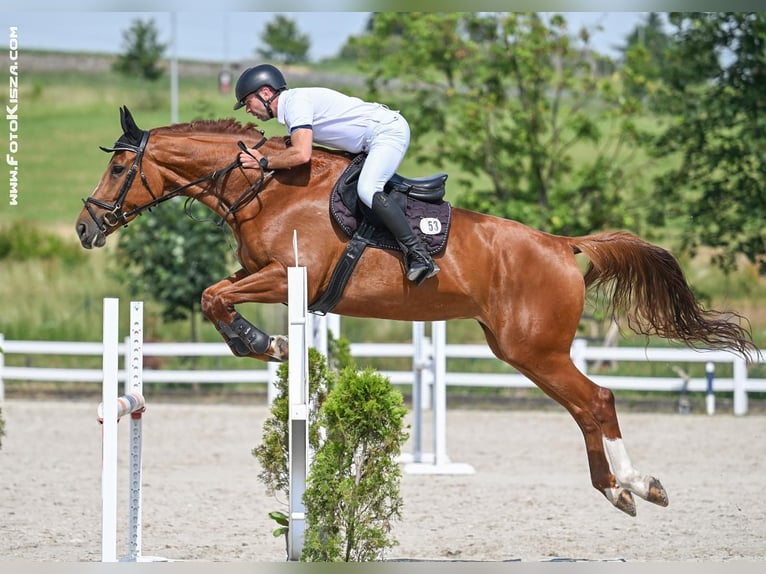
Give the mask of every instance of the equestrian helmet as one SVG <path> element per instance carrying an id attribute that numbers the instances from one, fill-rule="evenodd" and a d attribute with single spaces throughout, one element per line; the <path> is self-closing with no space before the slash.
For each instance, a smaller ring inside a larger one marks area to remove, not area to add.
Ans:
<path id="1" fill-rule="evenodd" d="M 271 87 L 278 93 L 287 88 L 286 81 L 281 71 L 273 65 L 267 64 L 261 64 L 247 69 L 240 75 L 235 88 L 235 94 L 237 101 L 233 109 L 236 110 L 244 106 L 247 96 L 265 86 Z"/>

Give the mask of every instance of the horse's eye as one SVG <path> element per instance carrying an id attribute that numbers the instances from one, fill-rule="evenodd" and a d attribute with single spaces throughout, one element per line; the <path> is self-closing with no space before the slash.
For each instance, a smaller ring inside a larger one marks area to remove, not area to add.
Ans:
<path id="1" fill-rule="evenodd" d="M 115 164 L 115 165 L 112 166 L 111 172 L 112 176 L 118 176 L 122 174 L 125 170 L 125 166 Z"/>

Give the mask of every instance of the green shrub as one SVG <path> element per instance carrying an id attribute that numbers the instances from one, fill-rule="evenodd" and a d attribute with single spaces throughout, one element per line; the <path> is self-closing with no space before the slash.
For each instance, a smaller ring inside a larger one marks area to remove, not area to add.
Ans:
<path id="1" fill-rule="evenodd" d="M 400 517 L 402 501 L 399 492 L 401 470 L 396 460 L 408 435 L 403 430 L 403 422 L 406 411 L 401 394 L 393 389 L 390 380 L 369 368 L 362 371 L 347 367 L 340 374 L 335 386 L 320 410 L 320 423 L 328 435 L 313 459 L 304 499 L 306 510 L 306 531 L 302 560 L 312 562 L 364 562 L 382 559 L 384 551 L 398 542 L 391 535 L 391 523 Z"/>
<path id="2" fill-rule="evenodd" d="M 353 366 L 347 341 L 331 339 L 329 343 L 332 369 L 328 368 L 325 358 L 313 348 L 309 349 L 309 399 L 313 405 L 309 417 L 309 445 L 315 456 L 309 472 L 304 500 L 307 515 L 305 539 L 301 561 L 367 561 L 380 559 L 385 550 L 397 542 L 390 536 L 391 522 L 399 516 L 402 502 L 399 493 L 400 469 L 396 460 L 408 435 L 402 430 L 406 410 L 401 394 L 393 388 L 389 380 L 370 369 L 359 371 Z M 271 494 L 280 493 L 285 501 L 289 500 L 288 435 L 288 364 L 282 364 L 278 372 L 277 393 L 271 407 L 270 417 L 265 421 L 261 444 L 251 451 L 263 468 L 258 476 Z M 276 521 L 275 536 L 286 536 L 289 523 L 285 511 L 272 511 L 268 515 Z"/>
<path id="3" fill-rule="evenodd" d="M 86 259 L 82 248 L 74 242 L 66 242 L 57 234 L 45 231 L 28 221 L 16 221 L 9 226 L 0 229 L 0 259 L 7 259 L 19 261 L 25 261 L 37 259 L 59 259 L 66 264 L 80 263 Z"/>

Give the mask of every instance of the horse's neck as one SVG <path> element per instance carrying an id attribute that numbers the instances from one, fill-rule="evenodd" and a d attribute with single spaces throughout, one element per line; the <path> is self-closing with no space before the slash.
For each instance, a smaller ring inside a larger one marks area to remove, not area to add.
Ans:
<path id="1" fill-rule="evenodd" d="M 349 161 L 347 157 L 315 149 L 311 168 L 290 170 L 284 173 L 279 183 L 267 179 L 259 183 L 262 175 L 258 169 L 243 169 L 236 167 L 225 173 L 223 172 L 239 157 L 238 138 L 225 138 L 207 134 L 204 139 L 195 136 L 192 142 L 188 135 L 184 138 L 174 138 L 165 145 L 167 156 L 163 164 L 170 173 L 165 180 L 166 193 L 215 174 L 211 179 L 190 187 L 184 191 L 183 195 L 196 198 L 220 216 L 225 216 L 230 208 L 255 191 L 262 183 L 264 187 L 273 186 L 301 187 L 312 195 L 329 197 L 329 191 L 337 178 Z M 284 138 L 272 138 L 258 150 L 265 155 L 285 148 Z M 243 137 L 244 143 L 250 148 L 257 143 L 256 139 Z M 247 203 L 262 207 L 268 200 L 264 197 L 261 201 Z M 253 207 L 242 206 L 248 213 Z M 309 198 L 306 194 L 302 194 L 303 202 Z"/>
<path id="2" fill-rule="evenodd" d="M 238 158 L 238 149 L 234 142 L 220 138 L 212 138 L 210 142 L 203 144 L 196 140 L 191 142 L 188 136 L 169 138 L 163 149 L 165 156 L 156 155 L 156 160 L 165 170 L 164 193 L 172 193 L 180 188 L 184 188 L 181 194 L 189 197 L 204 196 L 215 196 L 208 207 L 221 202 L 226 204 L 234 200 L 248 184 L 236 167 L 227 171 Z M 202 202 L 208 204 L 207 200 Z"/>

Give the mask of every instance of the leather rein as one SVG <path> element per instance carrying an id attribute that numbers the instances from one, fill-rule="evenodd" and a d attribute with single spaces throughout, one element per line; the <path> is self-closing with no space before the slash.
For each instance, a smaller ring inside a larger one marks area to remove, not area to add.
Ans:
<path id="1" fill-rule="evenodd" d="M 239 158 L 223 168 L 189 182 L 162 195 L 158 196 L 153 192 L 143 170 L 142 161 L 149 138 L 150 131 L 142 131 L 142 136 L 138 146 L 118 140 L 112 148 L 100 147 L 104 152 L 128 151 L 136 154 L 133 162 L 115 202 L 111 204 L 92 197 L 82 200 L 87 211 L 102 233 L 106 233 L 111 229 L 120 225 L 127 225 L 127 219 L 142 212 L 180 195 L 184 191 L 205 182 L 216 182 L 222 177 L 241 165 Z M 260 167 L 260 175 L 257 181 L 246 188 L 237 200 L 227 208 L 217 226 L 223 226 L 227 219 L 251 201 L 261 189 L 268 174 Z M 140 175 L 142 183 L 152 198 L 149 202 L 125 212 L 122 207 L 136 176 Z M 92 206 L 104 209 L 106 212 L 100 222 Z M 261 131 L 262 138 L 252 149 L 259 149 L 268 140 Z M 245 144 L 239 140 L 238 145 L 244 151 L 249 153 Z"/>

